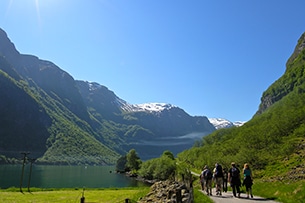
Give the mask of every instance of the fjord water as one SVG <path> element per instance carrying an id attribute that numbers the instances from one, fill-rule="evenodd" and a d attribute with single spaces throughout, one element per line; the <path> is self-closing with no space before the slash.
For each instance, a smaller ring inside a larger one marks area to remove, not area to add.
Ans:
<path id="1" fill-rule="evenodd" d="M 24 173 L 22 183 L 22 187 L 24 188 L 28 187 L 29 181 L 29 177 L 31 176 L 30 182 L 30 187 L 45 188 L 108 188 L 113 187 L 117 188 L 126 187 L 134 187 L 144 185 L 144 183 L 137 181 L 122 174 L 116 174 L 114 166 L 67 166 L 33 165 L 31 175 L 30 174 L 30 166 L 31 165 L 27 164 L 24 169 Z M 22 165 L 0 165 L 0 188 L 20 187 L 22 170 Z"/>

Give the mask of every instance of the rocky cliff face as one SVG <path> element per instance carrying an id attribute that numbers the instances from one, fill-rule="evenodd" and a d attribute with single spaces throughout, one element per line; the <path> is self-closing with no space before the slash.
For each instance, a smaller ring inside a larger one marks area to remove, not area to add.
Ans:
<path id="1" fill-rule="evenodd" d="M 305 32 L 299 39 L 297 44 L 293 53 L 286 63 L 286 70 L 283 76 L 273 83 L 263 94 L 261 98 L 261 102 L 258 110 L 256 114 L 261 114 L 276 102 L 280 100 L 295 89 L 299 87 L 303 82 L 298 78 L 302 78 L 303 72 L 302 64 L 304 63 L 305 59 L 304 54 L 305 56 Z"/>

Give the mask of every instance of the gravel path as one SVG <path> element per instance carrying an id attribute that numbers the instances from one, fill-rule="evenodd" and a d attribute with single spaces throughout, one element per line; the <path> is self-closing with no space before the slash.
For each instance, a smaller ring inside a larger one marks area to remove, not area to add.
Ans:
<path id="1" fill-rule="evenodd" d="M 230 191 L 229 191 L 226 193 L 222 193 L 222 196 L 216 196 L 216 191 L 214 187 L 211 194 L 215 194 L 209 197 L 216 203 L 260 203 L 258 202 L 267 203 L 278 203 L 278 202 L 271 200 L 270 200 L 260 197 L 254 195 L 254 197 L 249 199 L 246 198 L 246 194 L 245 193 L 241 193 L 241 197 L 239 198 L 237 198 L 233 197 L 233 193 Z M 206 193 L 202 191 L 205 195 Z"/>

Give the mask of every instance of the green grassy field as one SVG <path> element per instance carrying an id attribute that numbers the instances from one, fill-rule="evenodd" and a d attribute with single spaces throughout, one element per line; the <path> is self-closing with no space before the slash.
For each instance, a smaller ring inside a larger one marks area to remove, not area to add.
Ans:
<path id="1" fill-rule="evenodd" d="M 23 193 L 20 192 L 18 188 L 0 189 L 0 202 L 9 203 L 54 203 L 79 203 L 84 192 L 85 201 L 87 203 L 125 203 L 125 199 L 129 199 L 131 203 L 135 203 L 149 192 L 150 188 L 148 187 L 135 187 L 133 188 L 114 188 L 92 189 L 87 189 L 83 190 L 82 188 L 68 189 L 48 189 L 30 188 L 31 192 L 27 192 L 27 188 L 23 189 Z M 253 191 L 254 195 L 265 197 L 268 199 L 272 199 L 279 202 L 288 203 L 303 203 L 305 198 L 305 181 L 303 180 L 296 182 L 268 182 L 260 180 L 256 180 L 253 186 Z M 212 202 L 209 197 L 200 192 L 198 185 L 195 184 L 194 193 L 194 203 L 207 203 Z"/>
<path id="2" fill-rule="evenodd" d="M 0 190 L 0 202 L 9 203 L 57 203 L 79 203 L 81 198 L 83 194 L 83 189 L 51 189 L 45 190 L 32 188 L 30 194 L 25 188 L 23 193 L 20 192 L 19 189 L 11 188 L 12 189 Z M 141 197 L 145 196 L 149 192 L 149 187 L 138 187 L 136 188 L 123 188 L 117 189 L 113 188 L 109 189 L 88 189 L 84 190 L 85 203 L 124 203 L 126 198 L 132 202 L 136 202 Z"/>

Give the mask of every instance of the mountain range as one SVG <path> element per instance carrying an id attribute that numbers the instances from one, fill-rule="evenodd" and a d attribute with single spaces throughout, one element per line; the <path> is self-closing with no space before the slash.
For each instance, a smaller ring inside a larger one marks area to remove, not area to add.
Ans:
<path id="1" fill-rule="evenodd" d="M 121 156 L 125 154 L 131 149 L 135 149 L 140 157 L 144 160 L 160 156 L 166 149 L 176 154 L 193 146 L 196 141 L 220 127 L 226 127 L 236 125 L 228 121 L 226 125 L 220 125 L 210 121 L 206 116 L 191 116 L 182 109 L 174 105 L 163 103 L 129 104 L 106 87 L 95 82 L 75 80 L 71 75 L 50 61 L 40 59 L 36 56 L 28 55 L 19 53 L 4 31 L 0 29 L 0 92 L 1 96 L 0 105 L 0 163 L 13 163 L 21 156 L 19 152 L 30 152 L 30 156 L 36 158 L 38 163 L 45 164 L 113 164 Z"/>

